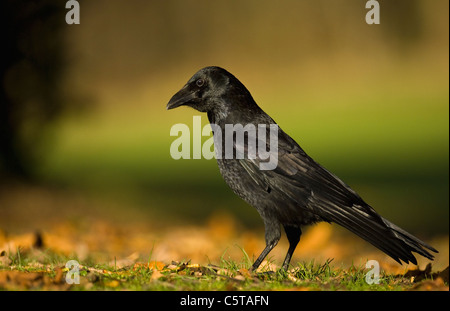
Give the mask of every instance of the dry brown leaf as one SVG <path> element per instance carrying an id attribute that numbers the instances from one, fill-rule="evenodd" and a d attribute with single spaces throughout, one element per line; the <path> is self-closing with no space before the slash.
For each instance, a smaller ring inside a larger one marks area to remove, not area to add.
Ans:
<path id="1" fill-rule="evenodd" d="M 430 262 L 425 268 L 424 270 L 420 270 L 420 268 L 408 270 L 404 275 L 405 278 L 410 278 L 411 280 L 411 282 L 418 282 L 425 279 L 430 277 L 431 275 L 432 266 Z"/>
<path id="2" fill-rule="evenodd" d="M 10 237 L 1 247 L 0 245 L 0 253 L 6 252 L 4 253 L 15 255 L 19 249 L 21 253 L 25 252 L 32 248 L 32 247 L 35 243 L 36 239 L 36 237 L 34 233 L 28 233 L 26 234 L 18 235 Z"/>
<path id="3" fill-rule="evenodd" d="M 23 288 L 30 288 L 42 282 L 43 273 L 32 272 L 28 273 L 16 271 L 0 271 L 0 288 L 16 287 Z"/>
<path id="4" fill-rule="evenodd" d="M 222 268 L 220 268 L 216 270 L 216 272 L 218 275 L 227 276 L 231 275 L 231 273 L 228 269 Z"/>
<path id="5" fill-rule="evenodd" d="M 196 269 L 200 268 L 200 265 L 198 264 L 190 264 L 186 265 L 186 268 L 192 269 Z"/>
<path id="6" fill-rule="evenodd" d="M 440 272 L 438 272 L 436 273 L 437 277 L 438 277 L 442 278 L 444 282 L 448 283 L 449 281 L 449 265 L 447 268 Z"/>
<path id="7" fill-rule="evenodd" d="M 413 286 L 410 290 L 415 291 L 449 291 L 449 286 L 446 286 L 442 278 L 438 277 L 440 278 L 438 278 L 434 280 L 427 280 L 420 282 Z"/>
<path id="8" fill-rule="evenodd" d="M 172 264 L 171 264 L 167 266 L 165 270 L 173 272 L 175 272 L 181 269 L 179 266 Z"/>
<path id="9" fill-rule="evenodd" d="M 105 286 L 116 288 L 117 287 L 121 284 L 120 283 L 118 280 L 113 280 L 109 282 L 107 282 L 106 281 Z"/>
<path id="10" fill-rule="evenodd" d="M 162 270 L 163 270 L 166 265 L 165 263 L 158 261 L 151 261 L 149 265 L 151 269 Z"/>
<path id="11" fill-rule="evenodd" d="M 239 273 L 246 278 L 251 278 L 252 276 L 248 269 L 242 268 L 238 270 Z"/>
<path id="12" fill-rule="evenodd" d="M 266 260 L 265 259 L 257 269 L 256 272 L 259 273 L 271 271 L 277 271 L 278 267 L 276 264 L 269 262 Z"/>
<path id="13" fill-rule="evenodd" d="M 157 280 L 162 277 L 163 277 L 163 275 L 160 271 L 156 270 L 153 270 L 153 272 L 151 278 L 152 281 Z"/>
<path id="14" fill-rule="evenodd" d="M 133 265 L 139 257 L 139 253 L 135 252 L 133 253 L 125 258 L 124 258 L 117 260 L 110 261 L 108 265 L 113 266 L 117 269 L 121 269 Z"/>
<path id="15" fill-rule="evenodd" d="M 57 267 L 56 269 L 55 267 L 56 276 L 55 274 L 54 281 L 55 283 L 59 283 L 63 282 L 63 278 L 65 280 L 63 271 L 61 267 Z"/>
<path id="16" fill-rule="evenodd" d="M 0 266 L 6 267 L 10 265 L 12 262 L 12 261 L 8 256 L 4 255 L 5 256 L 0 256 Z"/>
<path id="17" fill-rule="evenodd" d="M 289 280 L 293 282 L 297 282 L 299 279 L 295 277 L 292 273 L 288 273 L 287 277 L 288 277 Z"/>
<path id="18" fill-rule="evenodd" d="M 28 289 L 41 288 L 45 290 L 65 290 L 71 287 L 70 285 L 63 281 L 62 272 L 56 271 L 56 275 L 54 278 L 50 277 L 47 273 L 43 272 L 32 272 L 10 271 L 0 271 L 0 289 L 8 289 L 17 290 Z"/>

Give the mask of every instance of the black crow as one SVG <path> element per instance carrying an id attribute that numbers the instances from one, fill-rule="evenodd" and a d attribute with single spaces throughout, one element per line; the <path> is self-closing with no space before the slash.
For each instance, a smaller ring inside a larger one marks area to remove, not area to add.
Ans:
<path id="1" fill-rule="evenodd" d="M 179 92 L 172 97 L 167 105 L 168 110 L 184 105 L 189 106 L 201 112 L 206 112 L 214 133 L 214 143 L 219 170 L 226 182 L 234 192 L 258 211 L 264 222 L 266 246 L 252 266 L 252 270 L 256 269 L 281 238 L 281 226 L 283 226 L 290 245 L 282 267 L 288 269 L 292 255 L 300 239 L 302 226 L 324 221 L 336 223 L 346 228 L 372 244 L 401 264 L 401 260 L 407 263 L 411 262 L 417 264 L 413 251 L 431 260 L 435 257 L 427 250 L 438 252 L 434 248 L 382 217 L 353 190 L 336 176 L 324 168 L 307 155 L 297 143 L 277 126 L 274 120 L 258 106 L 245 86 L 234 75 L 219 67 L 207 67 L 198 71 Z M 226 155 L 227 150 L 225 133 L 228 125 L 239 125 L 245 126 L 250 124 L 259 130 L 267 131 L 261 140 L 258 132 L 258 142 L 260 146 L 262 139 L 266 152 L 270 145 L 270 127 L 276 125 L 278 143 L 276 150 L 270 150 L 268 155 L 277 155 L 276 167 L 262 168 L 261 163 L 267 163 L 267 154 L 263 157 L 257 151 L 250 156 L 249 140 L 256 137 L 256 132 L 244 131 L 246 140 L 238 142 L 235 132 L 232 137 L 232 157 Z M 248 152 L 247 156 L 238 157 L 239 152 Z"/>

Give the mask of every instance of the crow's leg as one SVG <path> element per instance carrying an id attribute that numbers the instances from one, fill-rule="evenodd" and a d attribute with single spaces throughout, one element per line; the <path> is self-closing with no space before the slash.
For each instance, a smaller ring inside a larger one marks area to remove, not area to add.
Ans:
<path id="1" fill-rule="evenodd" d="M 259 256 L 252 266 L 251 271 L 255 271 L 273 248 L 275 247 L 280 239 L 281 236 L 280 225 L 278 221 L 272 221 L 274 220 L 269 221 L 265 219 L 264 221 L 265 223 L 265 234 L 266 246 L 265 248 Z"/>
<path id="2" fill-rule="evenodd" d="M 286 271 L 287 271 L 290 262 L 294 251 L 296 247 L 299 242 L 302 232 L 300 228 L 301 227 L 299 227 L 284 225 L 284 227 L 289 243 L 289 248 L 284 261 L 283 264 L 282 269 Z"/>

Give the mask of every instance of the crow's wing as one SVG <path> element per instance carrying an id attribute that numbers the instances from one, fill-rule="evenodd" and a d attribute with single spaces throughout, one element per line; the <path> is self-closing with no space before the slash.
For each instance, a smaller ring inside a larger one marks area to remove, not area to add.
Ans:
<path id="1" fill-rule="evenodd" d="M 265 144 L 271 156 L 277 156 L 278 160 L 276 168 L 272 170 L 261 170 L 260 165 L 264 162 L 258 154 L 253 158 L 245 157 L 238 161 L 254 181 L 267 192 L 276 191 L 283 194 L 286 199 L 299 208 L 308 210 L 322 219 L 329 222 L 334 222 L 348 229 L 380 249 L 400 263 L 400 259 L 406 262 L 410 261 L 416 264 L 416 260 L 410 251 L 414 251 L 430 259 L 434 258 L 425 248 L 437 252 L 434 248 L 420 240 L 378 215 L 375 210 L 362 200 L 360 196 L 336 176 L 324 168 L 307 155 L 293 139 L 279 129 L 278 134 L 278 150 L 270 150 L 269 140 L 257 142 Z M 249 151 L 247 141 L 243 143 L 234 143 L 234 148 L 240 153 Z"/>
<path id="2" fill-rule="evenodd" d="M 285 194 L 287 198 L 320 216 L 325 216 L 322 211 L 312 204 L 312 197 L 320 197 L 322 201 L 346 206 L 352 206 L 355 204 L 366 206 L 368 205 L 359 197 L 359 195 L 337 177 L 325 169 L 306 154 L 294 140 L 279 129 L 278 136 L 278 148 L 274 150 L 270 150 L 270 144 L 266 141 L 261 141 L 256 138 L 249 136 L 248 139 L 255 139 L 264 145 L 272 158 L 277 158 L 277 164 L 275 168 L 271 170 L 261 170 L 261 164 L 269 161 L 263 160 L 257 151 L 255 159 L 246 156 L 238 161 L 257 184 L 266 190 L 273 189 Z M 234 147 L 238 154 L 247 154 L 249 151 L 248 140 L 243 141 L 245 142 L 234 141 Z M 373 209 L 369 208 L 363 212 L 378 216 Z"/>

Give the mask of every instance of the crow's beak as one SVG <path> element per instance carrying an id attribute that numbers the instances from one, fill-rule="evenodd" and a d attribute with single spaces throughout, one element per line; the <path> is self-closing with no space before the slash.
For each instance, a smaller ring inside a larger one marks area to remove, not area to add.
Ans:
<path id="1" fill-rule="evenodd" d="M 172 97 L 166 107 L 167 110 L 173 109 L 183 105 L 185 105 L 189 103 L 194 102 L 198 99 L 196 93 L 191 90 L 189 90 L 188 85 L 186 85 Z"/>

